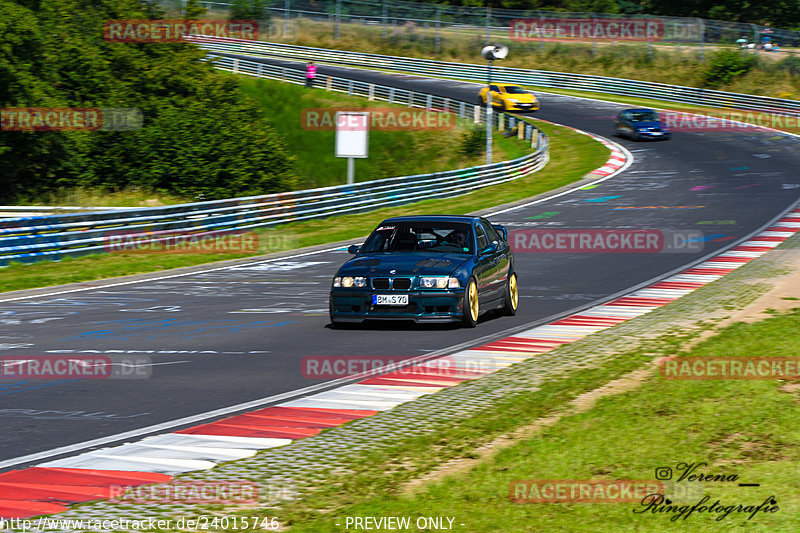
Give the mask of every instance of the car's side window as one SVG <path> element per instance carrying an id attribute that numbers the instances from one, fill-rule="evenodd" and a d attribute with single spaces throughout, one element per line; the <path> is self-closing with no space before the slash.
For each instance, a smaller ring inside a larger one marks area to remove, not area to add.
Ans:
<path id="1" fill-rule="evenodd" d="M 486 231 L 480 222 L 476 224 L 476 232 L 478 244 L 478 249 L 479 251 L 488 246 L 489 240 Z"/>
<path id="2" fill-rule="evenodd" d="M 490 85 L 490 90 L 496 92 L 500 92 L 499 87 L 496 85 Z"/>
<path id="3" fill-rule="evenodd" d="M 498 242 L 501 240 L 491 223 L 484 219 L 481 219 L 481 225 L 485 230 L 488 238 L 490 242 Z"/>

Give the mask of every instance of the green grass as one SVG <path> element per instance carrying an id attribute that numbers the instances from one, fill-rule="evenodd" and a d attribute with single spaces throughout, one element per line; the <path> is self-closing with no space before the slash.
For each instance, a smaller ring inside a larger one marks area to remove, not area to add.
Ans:
<path id="1" fill-rule="evenodd" d="M 333 489 L 323 489 L 310 500 L 288 506 L 284 520 L 292 524 L 291 532 L 328 532 L 349 516 L 434 516 L 455 517 L 458 531 L 471 532 L 502 531 L 506 533 L 537 531 L 686 531 L 711 532 L 740 530 L 794 532 L 800 506 L 800 482 L 795 474 L 800 453 L 800 435 L 795 416 L 800 390 L 796 385 L 773 381 L 666 381 L 655 372 L 638 389 L 601 399 L 591 410 L 567 417 L 530 438 L 522 439 L 464 473 L 450 475 L 411 494 L 398 492 L 395 478 L 386 480 L 354 475 Z M 744 514 L 733 514 L 716 522 L 720 515 L 696 512 L 686 520 L 671 521 L 672 514 L 633 513 L 646 507 L 638 503 L 514 503 L 509 500 L 509 483 L 518 480 L 654 479 L 656 467 L 670 467 L 676 472 L 678 463 L 706 463 L 698 472 L 739 476 L 737 482 L 681 482 L 677 486 L 690 495 L 675 498 L 675 505 L 695 504 L 704 495 L 709 497 L 708 505 L 719 499 L 722 505 L 757 505 L 773 494 L 780 509 L 775 514 L 760 514 L 749 522 Z M 753 324 L 736 323 L 680 355 L 697 356 L 800 356 L 800 308 Z M 657 353 L 671 355 L 681 350 L 674 344 L 652 344 L 628 355 L 626 364 L 633 365 Z M 514 407 L 509 405 L 508 418 L 517 419 L 522 409 L 532 422 L 536 414 L 527 399 Z M 540 413 L 560 403 L 557 397 L 548 397 L 546 388 L 531 394 L 540 401 Z M 503 425 L 487 412 L 484 429 L 488 434 Z M 452 434 L 447 446 L 461 445 L 468 457 L 468 442 Z M 739 487 L 736 483 L 761 483 L 760 487 Z M 582 371 L 584 380 L 599 372 Z M 573 386 L 581 382 L 579 373 L 573 379 Z M 382 468 L 369 471 L 373 476 Z"/>
<path id="2" fill-rule="evenodd" d="M 287 142 L 290 153 L 295 156 L 295 169 L 301 180 L 301 188 L 319 187 L 346 183 L 346 158 L 338 158 L 334 156 L 335 131 L 310 131 L 301 127 L 302 109 L 323 108 L 346 109 L 393 108 L 404 111 L 407 107 L 334 92 L 328 92 L 321 88 L 310 89 L 272 80 L 241 77 L 242 92 L 259 102 L 264 110 L 264 118 L 273 125 Z M 436 131 L 369 131 L 369 157 L 355 161 L 355 181 L 364 181 L 408 175 L 422 174 L 480 165 L 486 156 L 469 157 L 459 154 L 460 139 L 472 125 L 460 119 L 452 130 Z M 497 160 L 512 159 L 523 154 L 527 143 L 513 139 L 509 142 L 497 142 Z"/>
<path id="3" fill-rule="evenodd" d="M 260 253 L 269 253 L 366 236 L 381 220 L 390 216 L 428 212 L 463 214 L 530 197 L 574 182 L 604 163 L 608 156 L 608 150 L 587 136 L 576 133 L 567 128 L 540 123 L 538 127 L 550 137 L 550 162 L 543 170 L 511 182 L 487 188 L 455 198 L 430 200 L 393 208 L 377 210 L 367 213 L 334 217 L 323 220 L 285 224 L 273 229 L 258 229 Z M 232 255 L 206 254 L 178 255 L 141 255 L 103 254 L 69 259 L 56 262 L 42 262 L 31 264 L 13 264 L 3 269 L 0 278 L 0 292 L 40 287 L 72 282 L 88 281 L 116 276 L 150 272 L 244 257 L 248 254 Z M 511 157 L 517 157 L 513 143 L 508 143 L 506 153 Z M 499 135 L 495 137 L 501 145 L 513 140 Z"/>

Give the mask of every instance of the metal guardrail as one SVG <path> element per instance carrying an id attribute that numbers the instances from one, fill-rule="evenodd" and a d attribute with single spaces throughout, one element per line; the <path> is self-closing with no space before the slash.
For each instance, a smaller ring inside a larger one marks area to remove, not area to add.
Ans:
<path id="1" fill-rule="evenodd" d="M 750 110 L 797 115 L 800 111 L 800 101 L 696 88 L 635 80 L 579 74 L 502 67 L 494 66 L 492 70 L 492 79 L 497 82 L 508 82 L 539 87 L 587 91 L 724 108 Z M 319 62 L 469 81 L 486 83 L 486 67 L 482 65 L 445 62 L 396 56 L 390 56 L 258 41 L 195 36 L 191 39 L 205 50 L 241 54 L 254 54 L 296 61 L 305 61 L 311 58 Z"/>
<path id="2" fill-rule="evenodd" d="M 0 265 L 13 261 L 32 261 L 108 251 L 113 238 L 124 232 L 125 236 L 149 235 L 152 242 L 174 239 L 174 232 L 180 231 L 182 235 L 201 235 L 216 232 L 241 231 L 285 223 L 367 211 L 427 199 L 452 197 L 468 193 L 476 189 L 517 179 L 543 167 L 549 159 L 548 138 L 532 125 L 505 113 L 493 114 L 495 124 L 501 129 L 511 130 L 522 122 L 523 128 L 518 128 L 518 134 L 529 140 L 536 151 L 514 160 L 438 173 L 399 177 L 305 190 L 249 197 L 186 204 L 93 213 L 68 214 L 0 220 Z M 447 111 L 478 122 L 482 109 L 470 103 L 340 78 L 324 77 L 327 89 L 411 106 Z M 304 84 L 304 73 L 273 66 L 227 58 L 215 64 L 220 69 Z"/>

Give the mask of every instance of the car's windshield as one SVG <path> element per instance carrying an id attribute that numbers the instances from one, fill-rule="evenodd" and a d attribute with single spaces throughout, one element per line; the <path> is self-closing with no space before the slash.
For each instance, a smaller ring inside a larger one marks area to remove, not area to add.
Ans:
<path id="1" fill-rule="evenodd" d="M 404 221 L 395 223 L 384 223 L 373 232 L 361 248 L 361 253 L 380 252 L 407 252 L 420 251 L 444 253 L 460 253 L 469 254 L 473 253 L 473 238 L 471 225 L 463 223 L 435 222 L 423 222 Z"/>
<path id="2" fill-rule="evenodd" d="M 631 113 L 631 120 L 639 122 L 644 121 L 659 121 L 659 115 L 654 111 L 637 111 Z"/>
<path id="3" fill-rule="evenodd" d="M 522 88 L 523 87 L 513 86 L 505 86 L 505 91 L 510 94 L 525 94 L 528 92 Z"/>

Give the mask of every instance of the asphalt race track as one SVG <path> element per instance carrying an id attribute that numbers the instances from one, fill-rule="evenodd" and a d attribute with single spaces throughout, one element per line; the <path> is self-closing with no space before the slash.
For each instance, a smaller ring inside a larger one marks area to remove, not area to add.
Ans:
<path id="1" fill-rule="evenodd" d="M 6 470 L 41 462 L 17 458 L 277 395 L 321 383 L 301 374 L 301 358 L 311 355 L 386 355 L 408 357 L 437 352 L 487 336 L 500 336 L 503 332 L 585 307 L 619 292 L 672 271 L 730 245 L 769 223 L 798 200 L 800 193 L 800 138 L 769 132 L 721 132 L 694 133 L 678 131 L 670 142 L 640 143 L 616 139 L 635 155 L 635 162 L 625 172 L 590 189 L 582 190 L 490 217 L 513 231 L 524 228 L 645 228 L 704 231 L 703 250 L 690 253 L 604 254 L 516 253 L 521 297 L 519 313 L 513 318 L 484 317 L 476 330 L 382 322 L 362 329 L 341 330 L 328 328 L 327 295 L 334 270 L 350 256 L 341 249 L 179 276 L 155 275 L 150 281 L 0 302 L 0 354 L 13 357 L 69 354 L 149 357 L 153 364 L 148 379 L 0 380 L 0 465 Z M 622 106 L 583 99 L 544 94 L 536 116 L 611 138 L 611 118 Z M 352 77 L 472 101 L 476 99 L 478 85 L 323 66 L 318 73 Z"/>

